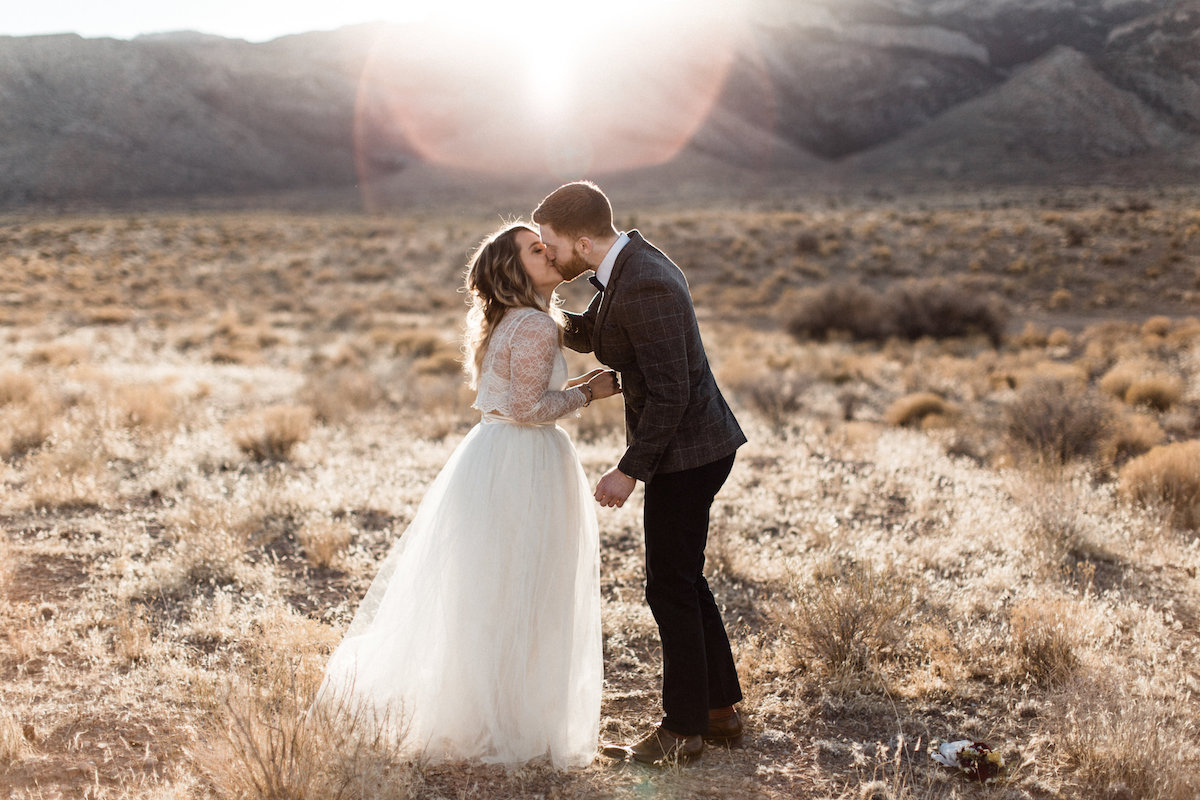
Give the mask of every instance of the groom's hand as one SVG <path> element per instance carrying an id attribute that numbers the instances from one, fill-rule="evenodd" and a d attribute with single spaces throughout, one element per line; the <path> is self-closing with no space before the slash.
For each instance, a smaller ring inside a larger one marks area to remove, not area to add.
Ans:
<path id="1" fill-rule="evenodd" d="M 616 466 L 603 475 L 598 484 L 595 493 L 595 498 L 600 505 L 606 507 L 622 507 L 625 502 L 636 486 L 636 479 L 623 473 Z"/>

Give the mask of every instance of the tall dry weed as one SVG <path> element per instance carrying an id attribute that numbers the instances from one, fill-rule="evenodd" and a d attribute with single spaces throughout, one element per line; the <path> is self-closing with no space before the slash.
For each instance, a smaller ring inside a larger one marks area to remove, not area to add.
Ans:
<path id="1" fill-rule="evenodd" d="M 417 766 L 403 760 L 403 727 L 365 707 L 330 700 L 309 708 L 309 699 L 294 690 L 283 695 L 254 686 L 237 684 L 225 689 L 207 727 L 211 748 L 200 760 L 219 797 L 234 800 L 408 800 L 419 796 L 420 774 Z"/>
<path id="2" fill-rule="evenodd" d="M 915 614 L 909 581 L 892 568 L 880 568 L 841 559 L 830 559 L 817 566 L 808 578 L 793 578 L 790 587 L 790 606 L 783 615 L 783 622 L 800 655 L 819 671 L 844 679 L 859 675 L 897 653 L 904 641 L 906 624 Z"/>
<path id="3" fill-rule="evenodd" d="M 21 725 L 17 719 L 8 709 L 0 708 L 0 767 L 5 767 L 22 759 L 29 753 L 30 748 Z"/>

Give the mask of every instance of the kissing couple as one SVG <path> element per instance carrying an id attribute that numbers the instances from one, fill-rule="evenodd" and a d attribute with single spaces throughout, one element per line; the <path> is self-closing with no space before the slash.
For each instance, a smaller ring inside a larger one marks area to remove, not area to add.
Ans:
<path id="1" fill-rule="evenodd" d="M 327 668 L 316 703 L 366 709 L 403 750 L 433 762 L 460 759 L 514 766 L 541 759 L 560 769 L 588 765 L 597 754 L 603 677 L 597 505 L 621 508 L 640 482 L 644 485 L 645 595 L 659 629 L 662 651 L 662 718 L 640 741 L 600 748 L 606 756 L 653 764 L 680 763 L 699 758 L 708 742 L 733 743 L 744 733 L 736 704 L 743 698 L 726 629 L 703 573 L 710 509 L 746 439 L 716 383 L 703 346 L 686 278 L 679 268 L 637 231 L 617 232 L 610 201 L 595 184 L 581 181 L 556 188 L 534 210 L 531 224 L 509 224 L 487 237 L 470 260 L 465 281 L 470 300 L 465 339 L 466 365 L 481 416 L 431 484 L 407 530 L 395 541 Z M 627 446 L 618 463 L 601 476 L 592 492 L 571 439 L 555 421 L 619 394 L 624 396 Z M 590 271 L 598 291 L 580 314 L 561 309 L 555 288 Z M 593 355 L 606 367 L 569 379 L 562 346 Z"/>

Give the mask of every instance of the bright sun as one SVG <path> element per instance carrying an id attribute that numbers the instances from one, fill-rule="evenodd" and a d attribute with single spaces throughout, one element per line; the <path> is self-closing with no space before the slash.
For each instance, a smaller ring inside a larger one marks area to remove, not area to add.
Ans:
<path id="1" fill-rule="evenodd" d="M 602 6 L 555 0 L 528 0 L 511 3 L 452 1 L 430 5 L 415 20 L 397 25 L 378 42 L 359 91 L 360 164 L 370 161 L 370 149 L 403 142 L 428 160 L 452 166 L 498 172 L 568 175 L 625 169 L 664 162 L 677 153 L 704 120 L 724 82 L 740 30 L 735 3 L 675 0 L 609 0 Z"/>

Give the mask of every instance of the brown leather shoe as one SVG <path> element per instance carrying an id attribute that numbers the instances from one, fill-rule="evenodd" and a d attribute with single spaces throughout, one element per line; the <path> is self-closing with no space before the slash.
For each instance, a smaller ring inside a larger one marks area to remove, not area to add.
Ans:
<path id="1" fill-rule="evenodd" d="M 734 710 L 732 714 L 720 719 L 709 719 L 709 732 L 702 737 L 707 742 L 732 746 L 738 744 L 743 740 L 744 732 L 743 724 L 738 712 Z"/>
<path id="2" fill-rule="evenodd" d="M 648 764 L 675 763 L 687 763 L 700 757 L 704 748 L 704 740 L 701 735 L 680 736 L 666 729 L 660 725 L 643 739 L 628 748 L 631 756 L 637 761 Z"/>

